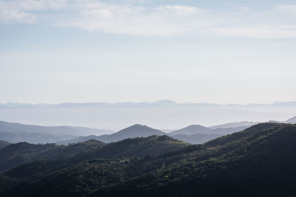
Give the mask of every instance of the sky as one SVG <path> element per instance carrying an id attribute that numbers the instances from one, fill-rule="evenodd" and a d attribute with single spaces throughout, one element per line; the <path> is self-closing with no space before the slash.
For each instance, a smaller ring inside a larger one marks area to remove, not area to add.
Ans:
<path id="1" fill-rule="evenodd" d="M 168 99 L 178 102 L 204 102 L 224 104 L 229 103 L 243 104 L 252 103 L 271 103 L 275 101 L 296 101 L 295 85 L 296 81 L 296 2 L 283 0 L 227 0 L 185 0 L 181 1 L 171 0 L 70 0 L 0 0 L 0 103 L 14 102 L 25 103 L 101 102 L 138 102 Z"/>

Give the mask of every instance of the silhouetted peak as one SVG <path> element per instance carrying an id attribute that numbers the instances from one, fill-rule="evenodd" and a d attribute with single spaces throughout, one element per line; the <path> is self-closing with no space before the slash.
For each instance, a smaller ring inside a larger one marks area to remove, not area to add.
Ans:
<path id="1" fill-rule="evenodd" d="M 201 125 L 192 125 L 188 126 L 184 128 L 171 132 L 171 134 L 194 134 L 207 132 L 212 130 L 211 129 L 203 126 Z"/>
<path id="2" fill-rule="evenodd" d="M 178 104 L 174 101 L 170 100 L 163 99 L 165 100 L 159 100 L 153 103 L 153 104 L 164 105 L 173 105 Z"/>
<path id="3" fill-rule="evenodd" d="M 118 132 L 124 131 L 128 131 L 129 129 L 129 131 L 140 130 L 156 130 L 152 128 L 145 125 L 138 124 L 134 124 L 136 125 L 133 125 L 124 129 Z"/>
<path id="4" fill-rule="evenodd" d="M 208 129 L 207 127 L 200 125 L 191 125 L 184 128 L 185 129 L 195 129 L 199 128 Z"/>

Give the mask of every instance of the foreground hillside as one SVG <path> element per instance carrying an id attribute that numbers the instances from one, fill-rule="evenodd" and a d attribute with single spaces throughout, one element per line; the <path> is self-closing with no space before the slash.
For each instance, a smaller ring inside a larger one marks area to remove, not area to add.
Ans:
<path id="1" fill-rule="evenodd" d="M 0 180 L 2 189 L 1 196 L 152 196 L 257 196 L 294 196 L 296 192 L 296 126 L 288 124 L 266 123 L 256 125 L 244 131 L 222 137 L 202 145 L 193 145 L 189 146 L 166 136 L 155 136 L 148 138 L 142 138 L 130 139 L 106 145 L 99 149 L 65 159 L 36 161 L 16 168 L 6 172 L 0 176 Z M 151 155 L 157 150 L 166 150 L 157 154 Z M 171 148 L 164 148 L 170 146 L 160 146 L 163 144 L 171 145 Z"/>
<path id="2" fill-rule="evenodd" d="M 43 178 L 50 174 L 57 175 L 62 168 L 67 172 L 71 173 L 70 167 L 74 165 L 85 167 L 83 163 L 93 160 L 99 160 L 108 166 L 109 162 L 113 160 L 117 161 L 118 160 L 125 161 L 125 158 L 136 158 L 151 157 L 163 154 L 167 152 L 178 150 L 190 145 L 166 136 L 152 136 L 147 138 L 141 138 L 127 139 L 116 143 L 112 143 L 105 145 L 103 143 L 93 140 L 67 146 L 61 146 L 53 144 L 39 145 L 24 143 L 13 144 L 4 148 L 0 155 L 1 160 L 0 165 L 2 171 L 6 171 L 0 178 L 0 191 L 15 185 L 28 182 L 32 182 Z M 109 168 L 113 173 L 116 169 Z M 9 171 L 8 172 L 12 167 L 17 167 Z M 77 180 L 75 179 L 71 179 L 70 181 Z M 34 162 L 27 163 L 32 160 Z M 60 185 L 64 185 L 63 181 Z M 20 164 L 28 163 L 24 165 Z"/>
<path id="3" fill-rule="evenodd" d="M 259 124 L 239 133 L 219 138 L 201 146 L 191 147 L 193 149 L 188 151 L 186 149 L 179 153 L 169 154 L 162 158 L 152 161 L 152 163 L 163 162 L 167 165 L 165 168 L 155 170 L 140 177 L 117 184 L 111 187 L 104 187 L 93 193 L 89 196 L 119 196 L 119 194 L 126 196 L 292 196 L 296 195 L 296 146 L 295 142 L 296 138 L 296 125 L 272 124 Z M 172 162 L 172 159 L 177 159 L 179 162 Z"/>
<path id="4" fill-rule="evenodd" d="M 31 144 L 24 142 L 9 145 L 1 149 L 0 150 L 0 173 L 18 166 L 22 164 L 28 163 L 37 160 L 44 159 L 51 160 L 55 159 L 66 158 L 83 153 L 86 151 L 90 151 L 93 149 L 101 148 L 105 144 L 98 141 L 92 140 L 90 141 L 74 144 L 67 146 L 62 146 L 54 144 Z"/>

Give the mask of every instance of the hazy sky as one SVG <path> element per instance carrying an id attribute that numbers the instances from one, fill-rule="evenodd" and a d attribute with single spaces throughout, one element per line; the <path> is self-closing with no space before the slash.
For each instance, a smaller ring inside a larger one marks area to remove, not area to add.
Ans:
<path id="1" fill-rule="evenodd" d="M 122 0 L 68 0 L 0 0 L 0 103 L 12 102 L 33 103 L 90 102 L 153 101 L 163 99 L 169 99 L 182 102 L 249 103 L 270 103 L 274 101 L 289 101 L 296 100 L 296 4 L 295 0 L 248 0 L 243 1 L 231 0 Z"/>

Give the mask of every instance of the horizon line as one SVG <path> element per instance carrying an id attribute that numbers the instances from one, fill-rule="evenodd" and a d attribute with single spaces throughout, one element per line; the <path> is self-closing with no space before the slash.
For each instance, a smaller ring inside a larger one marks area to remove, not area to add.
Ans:
<path id="1" fill-rule="evenodd" d="M 136 101 L 138 102 L 130 101 L 126 101 L 112 102 L 102 101 L 82 102 L 74 102 L 68 101 L 70 102 L 50 103 L 33 103 L 13 102 L 10 101 L 5 103 L 0 103 L 0 105 L 57 105 L 74 104 L 72 105 L 78 104 L 76 105 L 83 104 L 105 104 L 109 105 L 126 104 L 165 104 L 187 105 L 197 105 L 195 104 L 203 105 L 201 104 L 208 105 L 217 105 L 221 106 L 236 105 L 244 106 L 253 105 L 266 105 L 285 104 L 290 104 L 295 103 L 296 105 L 296 100 L 292 101 L 274 101 L 270 103 L 225 103 L 203 102 L 180 102 L 168 99 L 160 99 L 162 100 L 148 101 Z"/>

